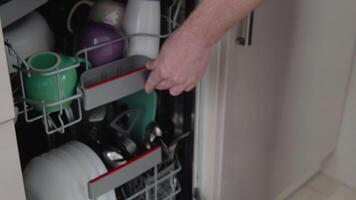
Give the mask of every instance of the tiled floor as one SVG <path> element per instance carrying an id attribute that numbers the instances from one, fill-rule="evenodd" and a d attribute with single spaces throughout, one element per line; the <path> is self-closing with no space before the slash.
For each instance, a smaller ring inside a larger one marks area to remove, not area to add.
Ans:
<path id="1" fill-rule="evenodd" d="M 327 176 L 323 174 L 318 174 L 303 187 L 286 200 L 356 200 L 356 190 L 350 188 Z"/>

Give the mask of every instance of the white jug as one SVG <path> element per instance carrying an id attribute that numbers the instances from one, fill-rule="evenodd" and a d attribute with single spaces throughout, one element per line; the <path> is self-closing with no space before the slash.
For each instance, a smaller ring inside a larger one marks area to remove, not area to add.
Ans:
<path id="1" fill-rule="evenodd" d="M 123 27 L 126 34 L 127 35 L 140 33 L 153 34 L 158 36 L 160 33 L 160 0 L 129 0 L 126 9 L 126 13 L 124 18 Z M 128 56 L 137 55 L 143 55 L 152 58 L 156 58 L 159 52 L 159 44 L 160 40 L 158 37 L 146 36 L 137 36 L 130 38 L 129 42 L 128 51 Z"/>

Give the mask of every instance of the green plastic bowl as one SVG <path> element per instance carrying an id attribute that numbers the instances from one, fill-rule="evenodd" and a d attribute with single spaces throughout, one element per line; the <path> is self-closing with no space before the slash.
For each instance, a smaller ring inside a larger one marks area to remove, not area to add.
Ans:
<path id="1" fill-rule="evenodd" d="M 151 94 L 147 94 L 144 89 L 119 100 L 118 101 L 119 104 L 126 104 L 128 107 L 128 109 L 139 109 L 142 111 L 136 122 L 133 127 L 131 135 L 134 140 L 140 144 L 144 144 L 145 140 L 145 136 L 146 128 L 149 124 L 155 120 L 157 107 L 157 96 L 156 92 L 152 92 Z M 130 123 L 134 121 L 133 116 L 132 115 L 131 119 L 129 115 L 129 123 Z"/>

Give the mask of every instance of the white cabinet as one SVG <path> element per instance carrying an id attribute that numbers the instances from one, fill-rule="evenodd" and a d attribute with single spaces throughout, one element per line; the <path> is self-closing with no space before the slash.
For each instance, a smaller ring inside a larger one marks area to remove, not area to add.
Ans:
<path id="1" fill-rule="evenodd" d="M 20 162 L 15 129 L 13 120 L 14 116 L 14 107 L 7 63 L 6 61 L 5 46 L 4 46 L 2 30 L 0 30 L 0 93 L 1 91 L 0 100 L 0 154 L 0 193 L 1 199 L 25 200 L 25 196 Z"/>
<path id="2" fill-rule="evenodd" d="M 16 135 L 14 126 L 14 122 L 11 120 L 5 123 L 0 123 L 0 168 L 0 193 L 1 199 L 14 200 L 25 200 L 25 195 L 21 170 L 18 150 L 17 146 Z"/>
<path id="3" fill-rule="evenodd" d="M 0 82 L 0 93 L 1 91 L 0 100 L 0 123 L 8 120 L 14 118 L 14 108 L 13 103 L 12 94 L 8 69 L 5 51 L 5 46 L 4 46 L 2 30 L 0 30 Z M 1 28 L 1 24 L 0 22 L 0 26 Z"/>
<path id="4" fill-rule="evenodd" d="M 237 199 L 250 200 L 282 200 L 319 170 L 323 160 L 334 150 L 337 140 L 351 68 L 354 41 L 356 33 L 356 16 L 354 0 L 335 1 L 331 0 L 295 0 L 291 1 L 279 0 L 264 1 L 255 13 L 252 47 L 244 47 L 234 43 L 237 36 L 236 26 L 231 30 L 221 42 L 217 51 L 219 55 L 212 63 L 202 88 L 203 95 L 199 102 L 204 104 L 199 109 L 204 113 L 203 117 L 208 121 L 198 130 L 204 130 L 200 150 L 202 171 L 199 177 L 206 199 L 233 200 Z M 217 85 L 211 85 L 212 79 Z M 218 113 L 218 118 L 211 116 Z"/>

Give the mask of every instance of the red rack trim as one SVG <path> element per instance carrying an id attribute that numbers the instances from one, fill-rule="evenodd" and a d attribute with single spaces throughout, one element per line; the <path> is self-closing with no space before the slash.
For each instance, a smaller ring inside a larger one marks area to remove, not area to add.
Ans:
<path id="1" fill-rule="evenodd" d="M 127 72 L 114 77 L 110 79 L 104 80 L 97 83 L 92 84 L 84 87 L 88 90 L 94 88 L 101 85 L 112 81 L 129 75 L 145 69 L 145 66 L 143 66 L 138 68 L 137 68 L 133 70 L 131 70 Z"/>
<path id="2" fill-rule="evenodd" d="M 106 173 L 99 176 L 89 181 L 89 183 L 93 183 L 97 181 L 114 173 L 118 171 L 139 160 L 148 155 L 160 149 L 160 147 L 155 147 L 151 149 L 146 151 L 140 155 L 130 160 L 126 163 L 123 165 L 116 168 L 114 168 L 110 170 Z"/>

